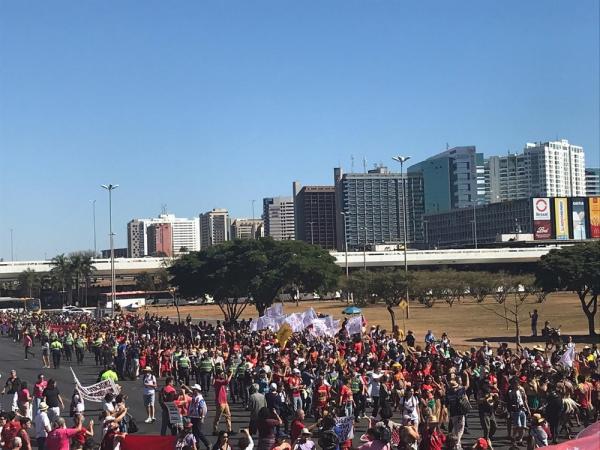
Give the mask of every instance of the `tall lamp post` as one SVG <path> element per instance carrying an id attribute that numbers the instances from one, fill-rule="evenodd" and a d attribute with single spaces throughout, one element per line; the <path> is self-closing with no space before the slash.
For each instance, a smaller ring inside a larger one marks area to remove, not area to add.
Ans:
<path id="1" fill-rule="evenodd" d="M 344 239 L 345 261 L 345 267 L 346 277 L 348 280 L 349 276 L 348 255 L 348 250 L 347 229 L 347 216 L 345 212 L 343 212 L 339 213 L 343 216 L 344 222 Z"/>
<path id="2" fill-rule="evenodd" d="M 406 210 L 405 187 L 405 181 L 403 169 L 403 165 L 411 156 L 404 156 L 398 155 L 391 158 L 394 159 L 393 160 L 400 163 L 401 168 L 402 196 L 403 224 L 403 234 L 404 262 L 405 274 L 408 275 L 407 254 L 407 214 Z M 408 285 L 407 283 L 406 297 L 407 303 L 406 314 L 406 318 L 409 318 L 409 296 Z"/>
<path id="3" fill-rule="evenodd" d="M 96 228 L 96 200 L 92 200 L 93 218 L 93 234 L 94 254 L 94 258 L 98 257 L 97 256 L 97 249 Z"/>
<path id="4" fill-rule="evenodd" d="M 114 255 L 114 236 L 112 230 L 112 191 L 119 187 L 119 185 L 108 184 L 106 185 L 101 185 L 101 187 L 107 190 L 109 195 L 109 223 L 110 245 L 111 267 L 111 317 L 114 317 L 115 311 L 115 278 Z"/>

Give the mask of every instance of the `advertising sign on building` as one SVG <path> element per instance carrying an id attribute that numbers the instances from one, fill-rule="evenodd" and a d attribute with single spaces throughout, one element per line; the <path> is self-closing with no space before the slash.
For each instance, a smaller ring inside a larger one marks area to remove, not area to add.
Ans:
<path id="1" fill-rule="evenodd" d="M 557 240 L 569 240 L 569 226 L 568 207 L 568 203 L 566 198 L 554 198 L 554 213 L 555 217 L 556 237 Z"/>
<path id="2" fill-rule="evenodd" d="M 572 225 L 573 233 L 573 239 L 583 240 L 587 238 L 586 227 L 586 223 L 585 198 L 574 198 L 571 202 Z"/>
<path id="3" fill-rule="evenodd" d="M 588 201 L 589 209 L 590 235 L 591 238 L 600 238 L 600 197 L 589 197 Z"/>
<path id="4" fill-rule="evenodd" d="M 550 209 L 550 202 L 548 198 L 533 198 L 533 216 L 534 220 L 551 220 Z"/>
<path id="5" fill-rule="evenodd" d="M 550 239 L 552 236 L 552 225 L 550 211 L 550 200 L 547 198 L 533 198 L 533 232 L 535 240 L 539 240 Z"/>

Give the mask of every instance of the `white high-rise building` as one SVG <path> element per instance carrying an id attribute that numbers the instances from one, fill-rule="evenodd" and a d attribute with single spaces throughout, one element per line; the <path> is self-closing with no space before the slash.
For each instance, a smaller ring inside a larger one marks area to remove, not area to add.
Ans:
<path id="1" fill-rule="evenodd" d="M 210 211 L 202 214 L 201 213 L 199 218 L 200 222 L 200 248 L 205 249 L 211 246 L 217 245 L 229 240 L 229 218 L 227 209 L 214 209 Z"/>
<path id="2" fill-rule="evenodd" d="M 269 236 L 276 240 L 293 240 L 295 236 L 294 203 L 292 197 L 272 197 L 263 199 L 263 218 L 265 230 L 265 236 Z"/>
<path id="3" fill-rule="evenodd" d="M 171 225 L 172 239 L 171 239 L 173 248 L 172 254 L 175 256 L 191 251 L 200 251 L 199 234 L 199 219 L 179 218 L 172 214 L 161 214 L 156 218 L 134 219 L 128 223 L 128 255 L 131 257 L 140 257 L 148 255 L 148 243 L 147 232 L 148 226 L 155 224 L 167 223 Z"/>
<path id="4" fill-rule="evenodd" d="M 538 143 L 527 143 L 523 153 L 528 158 L 530 183 L 530 196 L 554 197 L 569 196 L 586 196 L 585 177 L 585 158 L 583 148 L 569 143 L 565 138 L 561 140 Z"/>
<path id="5" fill-rule="evenodd" d="M 571 144 L 566 140 L 539 143 L 527 143 L 523 153 L 519 154 L 510 154 L 503 156 L 493 156 L 486 159 L 486 194 L 488 203 L 512 200 L 529 197 L 586 196 L 585 160 L 583 148 Z"/>

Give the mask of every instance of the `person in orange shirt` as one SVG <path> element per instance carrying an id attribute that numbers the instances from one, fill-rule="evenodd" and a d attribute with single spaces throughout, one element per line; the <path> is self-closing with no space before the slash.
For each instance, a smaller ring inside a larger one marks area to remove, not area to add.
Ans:
<path id="1" fill-rule="evenodd" d="M 339 399 L 339 406 L 345 410 L 345 416 L 352 416 L 353 414 L 354 403 L 352 390 L 350 385 L 351 383 L 351 377 L 344 377 L 342 386 L 340 390 Z"/>

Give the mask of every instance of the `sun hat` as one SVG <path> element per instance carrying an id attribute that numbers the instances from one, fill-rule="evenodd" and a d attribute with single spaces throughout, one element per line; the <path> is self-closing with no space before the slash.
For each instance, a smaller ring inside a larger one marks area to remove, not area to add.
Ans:
<path id="1" fill-rule="evenodd" d="M 45 411 L 49 409 L 49 407 L 45 402 L 41 402 L 38 407 L 39 410 L 41 411 Z"/>
<path id="2" fill-rule="evenodd" d="M 144 371 L 152 371 L 152 368 L 150 366 L 146 366 L 143 370 Z"/>
<path id="3" fill-rule="evenodd" d="M 192 386 L 191 387 L 192 390 L 196 390 L 201 391 L 202 389 L 200 385 L 196 383 Z"/>
<path id="4" fill-rule="evenodd" d="M 300 434 L 303 435 L 307 435 L 309 436 L 313 434 L 307 429 L 309 428 L 304 428 L 302 429 Z"/>
<path id="5" fill-rule="evenodd" d="M 273 390 L 277 390 L 277 384 L 275 383 L 271 383 L 270 385 L 270 389 Z"/>
<path id="6" fill-rule="evenodd" d="M 109 415 L 104 418 L 104 422 L 109 422 L 115 420 L 115 417 L 110 415 Z"/>

